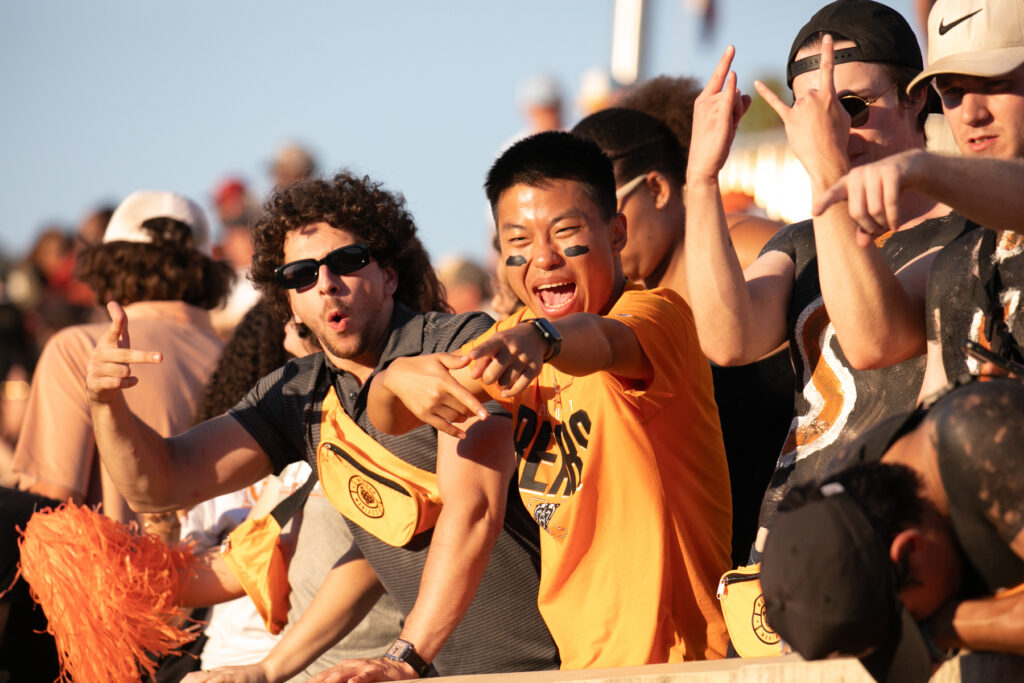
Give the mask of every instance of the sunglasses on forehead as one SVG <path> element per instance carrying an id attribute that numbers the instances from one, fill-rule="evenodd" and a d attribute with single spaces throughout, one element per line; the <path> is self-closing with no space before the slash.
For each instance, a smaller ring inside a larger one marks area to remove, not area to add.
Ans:
<path id="1" fill-rule="evenodd" d="M 871 100 L 867 100 L 857 95 L 850 94 L 839 97 L 840 104 L 849 115 L 851 119 L 851 128 L 858 128 L 864 126 L 868 121 L 870 114 L 869 107 L 883 97 L 883 96 L 897 84 L 894 82 L 877 96 Z"/>
<path id="2" fill-rule="evenodd" d="M 354 244 L 337 249 L 329 253 L 319 260 L 313 259 L 303 259 L 282 265 L 275 270 L 275 276 L 279 285 L 286 289 L 291 289 L 304 287 L 314 284 L 317 280 L 321 265 L 326 265 L 331 272 L 336 275 L 345 275 L 350 274 L 366 266 L 371 260 L 370 248 L 364 244 Z"/>

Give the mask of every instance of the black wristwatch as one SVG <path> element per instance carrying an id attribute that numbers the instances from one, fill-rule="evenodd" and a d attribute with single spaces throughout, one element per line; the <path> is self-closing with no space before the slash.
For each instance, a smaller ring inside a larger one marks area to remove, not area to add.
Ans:
<path id="1" fill-rule="evenodd" d="M 548 351 L 545 355 L 543 360 L 547 362 L 555 358 L 560 352 L 562 337 L 549 320 L 542 318 L 535 318 L 530 321 L 535 329 L 541 337 L 548 345 Z"/>
<path id="2" fill-rule="evenodd" d="M 394 641 L 384 654 L 383 657 L 396 661 L 408 663 L 421 678 L 431 665 L 422 659 L 416 651 L 414 645 L 408 641 L 399 638 Z"/>

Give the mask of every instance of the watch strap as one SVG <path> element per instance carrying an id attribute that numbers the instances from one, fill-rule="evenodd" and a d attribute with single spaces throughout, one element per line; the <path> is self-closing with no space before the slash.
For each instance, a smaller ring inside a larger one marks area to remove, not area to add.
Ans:
<path id="1" fill-rule="evenodd" d="M 385 658 L 409 664 L 420 678 L 426 673 L 430 666 L 416 651 L 414 645 L 410 642 L 398 637 L 386 651 L 383 656 Z"/>
<path id="2" fill-rule="evenodd" d="M 554 327 L 551 322 L 543 318 L 534 318 L 529 321 L 541 337 L 548 345 L 548 350 L 543 359 L 545 363 L 555 358 L 560 352 L 562 337 Z"/>

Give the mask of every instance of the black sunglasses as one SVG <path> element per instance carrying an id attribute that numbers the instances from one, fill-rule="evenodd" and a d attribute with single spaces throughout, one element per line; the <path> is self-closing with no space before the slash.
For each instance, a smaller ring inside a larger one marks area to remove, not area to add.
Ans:
<path id="1" fill-rule="evenodd" d="M 371 260 L 370 248 L 364 244 L 354 244 L 337 249 L 329 253 L 319 260 L 313 259 L 303 259 L 282 265 L 275 270 L 275 277 L 280 286 L 287 289 L 300 288 L 314 284 L 317 280 L 321 265 L 326 265 L 330 271 L 336 275 L 343 275 L 350 274 L 366 266 Z"/>
<path id="2" fill-rule="evenodd" d="M 841 105 L 849 115 L 851 119 L 851 128 L 858 128 L 864 126 L 868 121 L 870 114 L 869 107 L 880 99 L 897 84 L 894 82 L 880 94 L 871 100 L 867 100 L 857 95 L 850 94 L 839 97 L 839 101 Z"/>

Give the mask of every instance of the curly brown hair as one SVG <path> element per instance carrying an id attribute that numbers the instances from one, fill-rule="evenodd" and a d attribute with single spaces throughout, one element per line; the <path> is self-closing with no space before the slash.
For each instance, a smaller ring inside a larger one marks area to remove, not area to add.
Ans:
<path id="1" fill-rule="evenodd" d="M 236 327 L 232 337 L 222 350 L 215 369 L 205 387 L 204 394 L 196 414 L 196 424 L 222 414 L 235 405 L 261 378 L 282 365 L 291 357 L 284 348 L 285 331 L 284 325 L 262 298 L 245 315 Z"/>
<path id="2" fill-rule="evenodd" d="M 643 82 L 635 86 L 616 103 L 618 107 L 641 111 L 659 120 L 670 129 L 675 136 L 681 148 L 684 172 L 685 171 L 691 138 L 694 101 L 702 90 L 702 85 L 696 79 L 681 77 L 673 77 L 662 75 Z"/>
<path id="3" fill-rule="evenodd" d="M 366 176 L 360 177 L 348 172 L 340 172 L 331 179 L 308 179 L 275 191 L 265 203 L 263 215 L 256 224 L 254 240 L 254 256 L 249 276 L 277 316 L 285 320 L 291 314 L 286 293 L 277 283 L 274 272 L 283 262 L 284 241 L 288 233 L 305 226 L 322 222 L 346 231 L 370 247 L 372 256 L 380 266 L 393 268 L 399 280 L 394 298 L 416 312 L 437 311 L 450 312 L 443 288 L 432 268 L 428 254 L 417 236 L 416 226 L 401 194 L 390 192 Z"/>
<path id="4" fill-rule="evenodd" d="M 177 300 L 209 310 L 218 307 L 226 300 L 236 275 L 229 264 L 216 261 L 196 250 L 189 226 L 177 220 L 162 217 L 146 220 L 141 226 L 154 237 L 151 243 L 115 241 L 88 247 L 79 254 L 76 263 L 76 276 L 94 290 L 100 302 L 116 301 L 122 305 L 142 301 Z"/>

